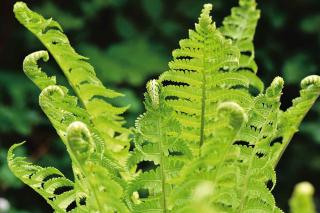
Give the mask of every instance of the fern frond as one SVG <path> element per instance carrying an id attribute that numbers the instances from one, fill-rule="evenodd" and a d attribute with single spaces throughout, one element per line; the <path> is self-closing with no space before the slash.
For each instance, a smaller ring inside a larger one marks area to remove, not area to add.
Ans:
<path id="1" fill-rule="evenodd" d="M 209 13 L 212 8 L 212 4 L 206 4 L 203 9 L 199 19 L 199 23 L 195 25 L 195 30 L 189 30 L 189 39 L 180 40 L 180 49 L 173 51 L 173 60 L 169 64 L 170 70 L 161 75 L 159 79 L 163 85 L 163 90 L 167 104 L 177 112 L 176 116 L 182 125 L 183 130 L 182 139 L 187 141 L 195 157 L 200 154 L 200 147 L 209 139 L 211 130 L 209 126 L 214 117 L 218 102 L 229 101 L 234 101 L 241 105 L 247 105 L 240 101 L 240 96 L 249 96 L 248 100 L 253 98 L 246 93 L 232 88 L 249 88 L 250 82 L 246 76 L 236 72 L 223 72 L 226 70 L 232 70 L 238 66 L 240 54 L 238 48 L 231 44 L 231 40 L 226 40 L 216 27 Z M 233 97 L 239 91 L 238 98 Z"/>
<path id="2" fill-rule="evenodd" d="M 224 102 L 219 105 L 216 119 L 212 125 L 216 127 L 212 133 L 212 140 L 202 146 L 202 156 L 193 160 L 182 171 L 179 179 L 170 198 L 170 203 L 173 208 L 173 212 L 179 211 L 181 208 L 188 212 L 190 207 L 192 209 L 199 204 L 198 202 L 200 198 L 196 197 L 193 199 L 189 199 L 197 188 L 204 184 L 210 184 L 212 189 L 209 197 L 205 199 L 206 204 L 205 205 L 214 212 L 225 206 L 227 212 L 232 212 L 238 205 L 236 186 L 238 185 L 240 169 L 237 165 L 240 153 L 240 148 L 232 145 L 243 123 L 246 121 L 247 117 L 245 112 L 238 104 L 231 102 Z"/>
<path id="3" fill-rule="evenodd" d="M 92 123 L 89 115 L 86 110 L 79 106 L 77 98 L 68 94 L 67 88 L 57 85 L 53 85 L 54 81 L 50 81 L 56 77 L 48 77 L 37 65 L 37 61 L 42 57 L 47 57 L 48 53 L 45 51 L 39 51 L 28 55 L 24 61 L 24 65 L 28 64 L 28 66 L 24 66 L 24 70 L 28 77 L 37 84 L 37 86 L 41 88 L 39 82 L 47 87 L 42 90 L 39 98 L 39 102 L 42 109 L 48 117 L 51 122 L 64 143 L 67 144 L 66 137 L 66 132 L 69 125 L 74 122 L 80 121 L 86 125 L 92 133 L 93 139 L 94 137 L 95 154 L 100 156 L 96 158 L 102 160 L 102 164 L 106 165 L 106 168 L 115 172 L 120 171 L 124 172 L 124 166 L 119 165 L 119 163 L 114 160 L 114 156 L 110 154 L 110 151 L 106 150 L 104 141 L 101 139 L 100 134 Z M 114 138 L 113 142 L 117 142 Z"/>
<path id="4" fill-rule="evenodd" d="M 55 21 L 51 19 L 45 19 L 40 15 L 30 10 L 24 2 L 17 2 L 14 6 L 14 12 L 16 17 L 22 25 L 23 25 L 30 31 L 40 40 L 53 56 L 63 71 L 71 86 L 81 101 L 88 113 L 97 130 L 104 140 L 105 143 L 108 144 L 107 148 L 112 151 L 118 153 L 118 159 L 124 164 L 126 157 L 125 153 L 129 146 L 128 141 L 128 137 L 129 131 L 121 126 L 124 122 L 121 115 L 128 107 L 116 107 L 105 101 L 108 99 L 118 97 L 122 95 L 110 89 L 106 89 L 96 76 L 93 67 L 88 63 L 86 58 L 76 53 L 70 44 L 60 25 Z"/>
<path id="5" fill-rule="evenodd" d="M 23 62 L 23 69 L 26 75 L 42 90 L 41 94 L 39 98 L 40 105 L 49 118 L 64 142 L 66 142 L 64 138 L 66 129 L 71 122 L 75 120 L 79 117 L 85 118 L 86 122 L 89 123 L 89 117 L 83 109 L 81 115 L 79 112 L 82 111 L 77 108 L 77 98 L 70 96 L 65 99 L 65 94 L 67 93 L 67 89 L 61 86 L 56 86 L 56 77 L 54 76 L 49 77 L 38 65 L 38 60 L 42 59 L 45 61 L 49 61 L 49 55 L 47 51 L 38 51 L 28 55 Z M 65 100 L 59 102 L 57 97 L 61 97 Z M 72 110 L 78 110 L 79 113 L 72 113 Z M 68 103 L 68 106 L 64 106 L 63 103 Z M 60 103 L 54 105 L 53 101 Z M 73 120 L 71 118 L 73 115 Z"/>
<path id="6" fill-rule="evenodd" d="M 262 212 L 277 212 L 278 210 L 275 205 L 275 201 L 273 196 L 267 187 L 266 183 L 270 180 L 274 187 L 276 180 L 276 175 L 272 163 L 272 141 L 277 135 L 279 119 L 281 114 L 280 105 L 280 99 L 284 82 L 282 78 L 276 77 L 264 93 L 259 95 L 255 98 L 255 102 L 252 108 L 248 113 L 248 122 L 243 126 L 238 135 L 237 141 L 245 142 L 252 147 L 248 149 L 243 147 L 241 149 L 242 162 L 240 167 L 242 175 L 237 189 L 240 196 L 238 212 L 258 211 L 259 207 Z"/>
<path id="7" fill-rule="evenodd" d="M 240 55 L 239 64 L 236 69 L 238 73 L 239 73 L 249 81 L 251 86 L 256 89 L 259 93 L 263 92 L 264 88 L 264 84 L 256 75 L 258 69 L 257 65 L 255 61 L 255 53 L 253 41 L 256 28 L 258 21 L 260 17 L 260 10 L 256 9 L 256 0 L 240 0 L 239 2 L 240 6 L 232 8 L 231 15 L 226 17 L 223 21 L 223 25 L 220 29 L 223 35 L 227 38 L 231 39 L 234 45 L 238 47 L 240 51 Z"/>
<path id="8" fill-rule="evenodd" d="M 290 205 L 290 212 L 293 213 L 316 213 L 316 210 L 315 205 L 313 199 L 314 191 L 314 187 L 308 182 L 301 182 L 295 186 L 292 196 L 289 203 Z"/>
<path id="9" fill-rule="evenodd" d="M 24 60 L 23 65 L 23 69 L 26 75 L 42 90 L 41 94 L 39 98 L 40 105 L 49 118 L 64 142 L 65 133 L 66 129 L 70 123 L 76 120 L 81 118 L 87 122 L 85 123 L 89 123 L 89 117 L 85 111 L 77 108 L 77 98 L 70 96 L 66 97 L 67 89 L 61 86 L 56 85 L 56 76 L 48 77 L 37 64 L 38 60 L 42 59 L 45 61 L 49 61 L 49 55 L 47 51 L 38 51 L 28 55 Z M 72 112 L 72 110 L 77 110 L 79 113 Z M 69 105 L 64 104 L 62 103 L 66 103 Z M 59 102 L 59 97 L 61 97 Z"/>
<path id="10" fill-rule="evenodd" d="M 25 73 L 41 90 L 49 86 L 57 84 L 56 83 L 56 76 L 48 77 L 37 64 L 38 60 L 42 59 L 45 63 L 49 60 L 49 56 L 48 52 L 44 51 L 37 51 L 26 56 L 23 62 L 23 69 Z"/>
<path id="11" fill-rule="evenodd" d="M 131 182 L 128 189 L 128 196 L 131 197 L 134 193 L 141 192 L 141 190 L 147 190 L 148 196 L 137 203 L 133 205 L 133 212 L 164 212 L 168 211 L 167 197 L 169 196 L 172 186 L 170 182 L 173 178 L 177 176 L 185 161 L 187 156 L 191 157 L 191 153 L 180 138 L 179 138 L 180 126 L 178 122 L 174 117 L 174 111 L 166 104 L 162 90 L 162 86 L 155 80 L 150 80 L 147 85 L 147 92 L 145 95 L 145 99 L 146 113 L 144 114 L 137 120 L 136 125 L 135 148 L 130 159 L 130 166 L 137 165 L 143 161 L 153 162 L 155 166 L 151 171 L 138 172 L 135 177 Z M 179 153 L 180 156 L 177 156 L 173 153 Z M 157 210 L 154 209 L 156 206 Z"/>
<path id="12" fill-rule="evenodd" d="M 320 77 L 316 75 L 312 75 L 305 78 L 301 81 L 300 97 L 293 100 L 293 105 L 282 114 L 279 126 L 280 126 L 278 136 L 281 144 L 279 148 L 275 151 L 274 156 L 274 168 L 277 164 L 292 138 L 294 134 L 298 131 L 298 128 L 303 119 L 320 95 Z"/>
<path id="13" fill-rule="evenodd" d="M 226 38 L 230 38 L 236 46 L 240 49 L 241 53 L 239 66 L 238 70 L 247 70 L 256 73 L 258 68 L 254 60 L 255 54 L 253 42 L 255 32 L 258 21 L 260 17 L 260 10 L 256 9 L 256 0 L 240 0 L 239 2 L 240 6 L 232 8 L 230 16 L 225 17 L 224 22 L 223 20 L 223 25 L 220 29 L 223 34 Z"/>
<path id="14" fill-rule="evenodd" d="M 44 167 L 37 166 L 27 161 L 25 157 L 16 157 L 14 154 L 14 150 L 18 147 L 22 145 L 23 143 L 13 145 L 9 150 L 7 159 L 9 167 L 12 172 L 23 182 L 29 186 L 42 196 L 48 203 L 54 209 L 58 212 L 66 212 L 72 210 L 74 211 L 81 206 L 71 207 L 75 204 L 78 204 L 80 199 L 86 196 L 84 193 L 75 190 L 73 182 L 68 179 L 58 170 L 52 167 L 42 168 Z"/>
<path id="15" fill-rule="evenodd" d="M 95 189 L 88 184 L 89 180 L 98 178 L 87 172 L 83 165 L 87 165 L 89 163 L 85 163 L 88 159 L 97 167 L 98 171 L 108 172 L 110 177 L 109 185 L 113 185 L 110 182 L 118 181 L 122 183 L 119 172 L 123 172 L 125 170 L 112 158 L 111 154 L 105 155 L 104 144 L 92 123 L 87 112 L 78 105 L 77 98 L 67 94 L 68 90 L 64 87 L 52 84 L 56 83 L 49 80 L 55 77 L 49 77 L 37 67 L 37 60 L 48 55 L 46 51 L 40 51 L 27 56 L 24 64 L 30 66 L 24 66 L 24 69 L 27 75 L 41 88 L 41 84 L 47 86 L 42 91 L 39 98 L 40 105 L 48 117 L 60 136 L 62 140 L 66 145 L 70 156 L 72 160 L 75 177 L 76 186 L 89 195 Z M 98 206 L 90 207 L 90 202 L 88 202 L 88 208 L 98 208 Z M 95 204 L 97 198 L 91 201 Z M 105 199 L 103 203 L 108 204 Z M 103 191 L 106 193 L 107 189 Z M 90 131 L 94 134 L 91 135 Z M 123 209 L 118 206 L 117 208 Z M 118 202 L 114 202 L 113 205 Z"/>
<path id="16" fill-rule="evenodd" d="M 42 91 L 39 98 L 39 102 L 42 109 L 48 117 L 51 122 L 64 143 L 67 145 L 67 130 L 70 125 L 75 122 L 81 122 L 85 124 L 91 133 L 93 146 L 90 148 L 94 147 L 94 157 L 106 168 L 114 173 L 121 172 L 125 173 L 125 167 L 118 162 L 111 153 L 109 150 L 105 150 L 105 146 L 103 141 L 93 125 L 92 124 L 86 111 L 79 106 L 75 97 L 67 94 L 67 89 L 60 86 L 54 85 L 48 87 Z M 69 155 L 71 150 L 68 149 Z"/>
<path id="17" fill-rule="evenodd" d="M 68 147 L 71 151 L 71 156 L 76 167 L 75 174 L 77 182 L 77 186 L 85 190 L 88 196 L 87 197 L 86 206 L 90 211 L 103 212 L 129 212 L 122 199 L 123 197 L 123 186 L 116 182 L 117 178 L 114 174 L 110 173 L 102 164 L 93 157 L 95 150 L 93 139 L 89 130 L 86 125 L 80 122 L 74 122 L 67 128 L 67 135 Z M 120 174 L 118 174 L 119 179 Z"/>

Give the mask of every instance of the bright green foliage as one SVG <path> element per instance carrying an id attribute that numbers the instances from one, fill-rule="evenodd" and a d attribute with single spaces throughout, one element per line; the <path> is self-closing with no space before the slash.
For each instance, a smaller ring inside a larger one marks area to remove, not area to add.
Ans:
<path id="1" fill-rule="evenodd" d="M 278 139 L 282 139 L 281 148 L 275 151 L 276 154 L 274 155 L 275 159 L 275 164 L 277 164 L 286 148 L 291 140 L 295 132 L 297 132 L 300 124 L 306 114 L 317 99 L 319 95 L 320 82 L 319 81 L 319 76 L 311 75 L 302 80 L 301 83 L 300 97 L 293 100 L 293 104 L 286 112 L 282 113 L 280 119 L 279 130 L 277 134 Z"/>
<path id="2" fill-rule="evenodd" d="M 134 206 L 134 212 L 142 212 L 146 210 L 153 211 L 150 209 L 159 209 L 155 212 L 162 212 L 168 210 L 168 197 L 170 196 L 173 186 L 172 182 L 174 178 L 178 177 L 179 172 L 186 162 L 192 157 L 191 153 L 183 139 L 179 137 L 181 134 L 181 128 L 175 117 L 173 109 L 165 103 L 165 97 L 162 92 L 162 87 L 156 80 L 152 80 L 147 85 L 147 89 L 145 105 L 147 112 L 138 118 L 136 123 L 135 148 L 128 163 L 130 163 L 129 168 L 143 161 L 153 162 L 157 167 L 152 170 L 138 173 L 129 186 L 129 195 L 136 191 L 144 189 L 148 189 L 148 198 L 142 203 Z M 175 153 L 180 153 L 177 155 L 173 154 Z"/>
<path id="3" fill-rule="evenodd" d="M 248 90 L 250 86 L 254 87 L 260 92 L 263 88 L 263 83 L 250 70 L 238 70 L 241 66 L 239 63 L 240 56 L 239 49 L 234 45 L 232 45 L 230 40 L 226 40 L 212 21 L 209 15 L 212 6 L 206 4 L 199 19 L 199 24 L 196 24 L 196 31 L 190 30 L 189 35 L 190 39 L 180 40 L 180 49 L 175 50 L 173 53 L 174 60 L 169 63 L 170 71 L 166 72 L 160 76 L 160 80 L 167 84 L 164 89 L 168 104 L 172 106 L 177 113 L 177 117 L 188 131 L 183 131 L 182 136 L 184 139 L 193 143 L 191 148 L 194 154 L 198 156 L 200 146 L 208 140 L 213 131 L 210 124 L 214 119 L 218 102 L 231 100 L 236 102 L 246 109 L 253 105 L 253 100 Z"/>
<path id="4" fill-rule="evenodd" d="M 241 56 L 239 62 L 239 70 L 250 70 L 256 73 L 258 68 L 254 60 L 255 54 L 253 42 L 254 34 L 260 14 L 260 11 L 256 9 L 256 4 L 254 0 L 240 0 L 240 7 L 236 7 L 231 10 L 232 13 L 231 16 L 225 18 L 221 30 L 223 34 L 226 38 L 230 38 L 233 42 L 239 49 L 241 53 Z"/>
<path id="5" fill-rule="evenodd" d="M 205 4 L 194 30 L 189 30 L 189 38 L 180 41 L 180 48 L 172 52 L 173 59 L 169 64 L 169 70 L 160 75 L 159 79 L 148 81 L 145 102 L 146 112 L 137 119 L 135 128 L 131 131 L 123 127 L 124 122 L 121 115 L 127 107 L 116 107 L 109 103 L 111 99 L 122 95 L 105 88 L 95 75 L 94 70 L 84 57 L 76 53 L 63 33 L 59 24 L 51 19 L 46 19 L 30 10 L 24 3 L 19 2 L 15 4 L 14 11 L 18 20 L 40 40 L 50 52 L 61 68 L 76 96 L 71 95 L 66 87 L 58 85 L 54 76 L 48 77 L 36 63 L 41 59 L 46 61 L 50 58 L 47 51 L 39 51 L 31 54 L 24 59 L 23 67 L 26 74 L 41 90 L 39 101 L 41 107 L 51 122 L 64 143 L 72 161 L 74 181 L 68 181 L 57 169 L 39 167 L 27 162 L 25 158 L 15 157 L 13 151 L 19 144 L 10 149 L 8 157 L 9 165 L 14 174 L 44 197 L 57 212 L 152 212 L 156 213 L 165 212 L 282 212 L 276 205 L 272 192 L 276 182 L 275 168 L 280 158 L 303 118 L 320 94 L 320 76 L 309 76 L 302 81 L 300 96 L 293 101 L 293 105 L 285 112 L 280 109 L 280 100 L 284 83 L 282 78 L 276 77 L 266 89 L 257 74 L 257 66 L 254 60 L 253 38 L 259 15 L 255 0 L 240 0 L 240 6 L 233 9 L 231 15 L 224 20 L 222 28 L 217 28 L 210 15 L 212 4 Z"/>
<path id="6" fill-rule="evenodd" d="M 291 213 L 316 213 L 316 211 L 315 206 L 313 201 L 314 189 L 312 185 L 308 182 L 301 182 L 295 186 L 293 194 L 290 200 L 290 205 Z"/>
<path id="7" fill-rule="evenodd" d="M 13 154 L 13 150 L 17 147 L 22 145 L 24 143 L 19 143 L 21 144 L 16 144 L 11 147 L 8 153 L 8 160 L 10 168 L 16 176 L 20 178 L 23 182 L 31 187 L 46 199 L 49 204 L 58 212 L 65 212 L 70 204 L 74 201 L 76 197 L 76 193 L 74 189 L 74 183 L 66 178 L 64 176 L 60 171 L 52 167 L 45 168 L 38 166 L 32 164 L 26 161 L 25 157 L 17 157 Z M 58 193 L 59 188 L 63 189 L 65 193 Z"/>
<path id="8" fill-rule="evenodd" d="M 120 94 L 105 88 L 96 76 L 93 68 L 90 64 L 86 62 L 86 58 L 76 53 L 70 45 L 67 37 L 62 32 L 62 30 L 59 24 L 51 19 L 48 20 L 26 8 L 26 7 L 22 2 L 15 5 L 14 11 L 17 19 L 28 28 L 31 32 L 35 34 L 51 53 L 63 71 L 71 86 L 86 109 L 102 138 L 109 141 L 108 149 L 116 152 L 120 155 L 119 158 L 122 162 L 123 160 L 120 152 L 128 146 L 126 138 L 127 138 L 128 131 L 121 127 L 123 123 L 123 119 L 120 115 L 126 110 L 126 107 L 120 108 L 115 107 L 108 103 L 106 99 L 122 96 Z M 41 85 L 37 85 L 42 89 Z M 113 147 L 109 145 L 113 143 Z"/>

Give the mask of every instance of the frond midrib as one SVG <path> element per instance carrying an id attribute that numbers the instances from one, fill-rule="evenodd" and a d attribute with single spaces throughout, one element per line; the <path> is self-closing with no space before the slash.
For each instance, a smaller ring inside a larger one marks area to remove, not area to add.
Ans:
<path id="1" fill-rule="evenodd" d="M 200 126 L 200 133 L 199 150 L 199 156 L 201 156 L 201 148 L 204 142 L 204 137 L 205 119 L 205 115 L 206 97 L 206 80 L 205 67 L 204 70 L 202 72 L 203 78 L 202 87 L 202 91 L 201 108 Z M 205 64 L 204 59 L 205 61 L 205 57 L 204 55 L 203 64 Z"/>
<path id="2" fill-rule="evenodd" d="M 162 199 L 163 213 L 166 213 L 167 206 L 166 197 L 166 192 L 165 188 L 166 180 L 164 169 L 165 165 L 165 161 L 164 156 L 165 158 L 163 151 L 163 145 L 162 140 L 161 138 L 159 143 L 160 153 L 160 175 L 161 181 L 162 187 L 161 185 L 162 195 Z M 159 131 L 159 135 L 162 136 L 162 131 L 161 124 L 162 118 L 160 115 L 160 118 L 157 123 Z M 167 140 L 166 135 L 164 135 L 165 140 Z"/>

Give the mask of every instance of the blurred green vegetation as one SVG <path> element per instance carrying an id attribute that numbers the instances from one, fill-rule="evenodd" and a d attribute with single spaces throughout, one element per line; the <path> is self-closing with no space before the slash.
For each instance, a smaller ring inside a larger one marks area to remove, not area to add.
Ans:
<path id="1" fill-rule="evenodd" d="M 127 114 L 128 125 L 132 125 L 138 114 L 142 112 L 142 97 L 146 81 L 166 70 L 171 51 L 177 47 L 178 40 L 187 36 L 187 29 L 192 27 L 197 18 L 203 4 L 210 1 L 215 7 L 213 15 L 219 26 L 225 15 L 229 14 L 230 8 L 237 4 L 237 0 L 178 0 L 174 1 L 166 0 L 43 0 L 33 1 L 25 1 L 34 9 L 47 17 L 52 17 L 60 22 L 75 48 L 82 54 L 90 58 L 91 63 L 95 66 L 98 77 L 109 87 L 125 93 L 127 98 L 117 100 L 117 104 L 125 105 L 132 104 Z M 20 183 L 8 170 L 5 159 L 8 147 L 14 143 L 27 140 L 27 149 L 22 151 L 27 153 L 34 160 L 43 165 L 53 165 L 68 174 L 70 165 L 63 146 L 59 141 L 54 131 L 38 106 L 37 99 L 39 92 L 24 75 L 21 68 L 23 59 L 30 52 L 44 48 L 34 37 L 15 21 L 12 11 L 13 0 L 1 0 L 0 5 L 0 143 L 0 197 L 7 199 L 11 206 L 11 213 L 52 212 L 45 202 L 34 192 Z M 286 82 L 282 108 L 286 108 L 291 105 L 291 100 L 298 95 L 298 86 L 302 78 L 311 74 L 320 74 L 320 0 L 270 0 L 266 1 L 258 0 L 259 7 L 262 11 L 262 17 L 259 24 L 255 41 L 259 74 L 267 85 L 275 75 L 282 75 Z M 288 210 L 288 200 L 295 184 L 301 181 L 308 181 L 314 184 L 316 189 L 316 205 L 320 207 L 320 133 L 320 107 L 319 102 L 307 117 L 299 132 L 294 138 L 278 167 L 278 182 L 274 192 L 280 207 Z M 53 72 L 59 71 L 57 65 L 52 62 L 45 65 L 44 69 Z M 65 83 L 64 79 L 58 78 L 60 82 Z"/>

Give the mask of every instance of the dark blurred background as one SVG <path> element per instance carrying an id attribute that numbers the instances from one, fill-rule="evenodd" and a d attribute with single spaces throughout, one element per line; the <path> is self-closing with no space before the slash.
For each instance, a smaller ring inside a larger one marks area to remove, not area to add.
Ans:
<path id="1" fill-rule="evenodd" d="M 224 16 L 228 15 L 231 7 L 239 4 L 236 0 L 93 0 L 28 0 L 29 7 L 47 17 L 53 17 L 61 24 L 76 50 L 90 58 L 90 62 L 95 66 L 98 77 L 109 87 L 125 93 L 127 98 L 116 101 L 124 105 L 130 103 L 131 107 L 126 115 L 128 126 L 132 125 L 137 115 L 143 111 L 142 101 L 145 83 L 149 79 L 166 70 L 171 51 L 177 47 L 179 39 L 187 37 L 187 29 L 193 28 L 203 4 L 209 2 L 214 4 L 213 16 L 219 26 Z M 19 182 L 9 171 L 6 164 L 6 153 L 11 144 L 25 140 L 29 141 L 24 149 L 20 149 L 21 154 L 28 155 L 33 160 L 42 165 L 51 165 L 57 167 L 70 177 L 70 163 L 62 144 L 38 105 L 39 91 L 22 72 L 22 61 L 27 54 L 45 48 L 27 30 L 16 21 L 13 15 L 12 8 L 15 0 L 0 0 L 0 211 L 3 204 L 8 200 L 11 213 L 28 213 L 53 212 L 42 198 L 30 189 Z M 257 62 L 259 66 L 259 75 L 267 85 L 277 75 L 283 76 L 286 83 L 282 106 L 283 110 L 291 105 L 291 100 L 299 94 L 299 85 L 302 78 L 310 74 L 320 74 L 320 0 L 258 0 L 259 8 L 263 11 L 258 27 L 255 41 Z M 304 180 L 312 182 L 316 189 L 316 202 L 320 207 L 320 132 L 320 106 L 318 102 L 307 117 L 285 153 L 277 169 L 278 182 L 274 193 L 279 206 L 284 210 L 288 210 L 288 200 L 296 183 Z M 52 61 L 42 66 L 47 72 L 57 74 L 59 82 L 65 82 L 56 64 Z"/>

